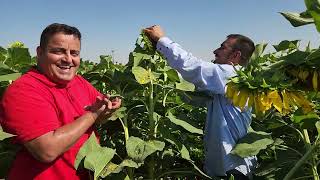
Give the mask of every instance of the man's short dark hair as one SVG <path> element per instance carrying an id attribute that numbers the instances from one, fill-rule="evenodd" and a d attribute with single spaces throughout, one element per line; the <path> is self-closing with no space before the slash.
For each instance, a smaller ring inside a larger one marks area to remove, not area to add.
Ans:
<path id="1" fill-rule="evenodd" d="M 228 38 L 232 38 L 236 39 L 236 42 L 232 48 L 241 52 L 241 58 L 240 63 L 241 65 L 245 65 L 248 63 L 251 56 L 255 49 L 255 46 L 253 41 L 249 38 L 243 35 L 237 34 L 231 34 L 226 37 Z"/>
<path id="2" fill-rule="evenodd" d="M 46 49 L 48 43 L 50 38 L 55 34 L 60 33 L 62 33 L 68 35 L 72 35 L 79 39 L 81 42 L 81 34 L 79 30 L 75 27 L 64 24 L 54 23 L 49 25 L 43 30 L 43 31 L 41 35 L 40 42 L 40 46 L 42 49 Z"/>

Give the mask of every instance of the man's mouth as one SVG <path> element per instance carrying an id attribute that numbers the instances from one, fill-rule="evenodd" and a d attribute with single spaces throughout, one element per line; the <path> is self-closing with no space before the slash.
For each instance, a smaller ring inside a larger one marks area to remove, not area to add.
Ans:
<path id="1" fill-rule="evenodd" d="M 68 71 L 69 70 L 73 67 L 75 66 L 71 65 L 57 65 L 58 68 L 64 71 Z"/>

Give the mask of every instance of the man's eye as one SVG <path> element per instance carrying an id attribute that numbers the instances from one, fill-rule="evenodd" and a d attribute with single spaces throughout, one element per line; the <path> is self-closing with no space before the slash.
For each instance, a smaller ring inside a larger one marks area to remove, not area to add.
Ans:
<path id="1" fill-rule="evenodd" d="M 79 56 L 80 52 L 76 51 L 72 51 L 71 54 L 73 56 Z"/>
<path id="2" fill-rule="evenodd" d="M 63 50 L 59 49 L 51 49 L 50 52 L 56 54 L 63 54 Z"/>

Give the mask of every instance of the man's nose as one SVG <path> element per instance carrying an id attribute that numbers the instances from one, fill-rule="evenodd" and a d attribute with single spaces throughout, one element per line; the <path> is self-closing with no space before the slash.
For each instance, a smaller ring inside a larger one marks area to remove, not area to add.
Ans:
<path id="1" fill-rule="evenodd" d="M 216 54 L 217 50 L 216 48 L 214 51 L 213 49 L 213 54 Z"/>
<path id="2" fill-rule="evenodd" d="M 62 59 L 66 62 L 72 63 L 70 62 L 72 62 L 72 58 L 71 54 L 67 52 L 65 55 L 64 59 Z"/>

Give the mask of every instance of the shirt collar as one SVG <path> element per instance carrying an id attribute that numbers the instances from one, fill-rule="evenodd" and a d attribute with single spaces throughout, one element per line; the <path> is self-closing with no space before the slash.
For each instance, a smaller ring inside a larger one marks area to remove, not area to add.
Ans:
<path id="1" fill-rule="evenodd" d="M 74 83 L 75 82 L 74 79 L 76 78 L 74 78 L 68 83 L 66 85 L 58 84 L 52 81 L 46 76 L 38 71 L 35 66 L 32 68 L 26 73 L 37 79 L 43 83 L 50 87 L 63 88 L 67 88 L 71 87 Z"/>

